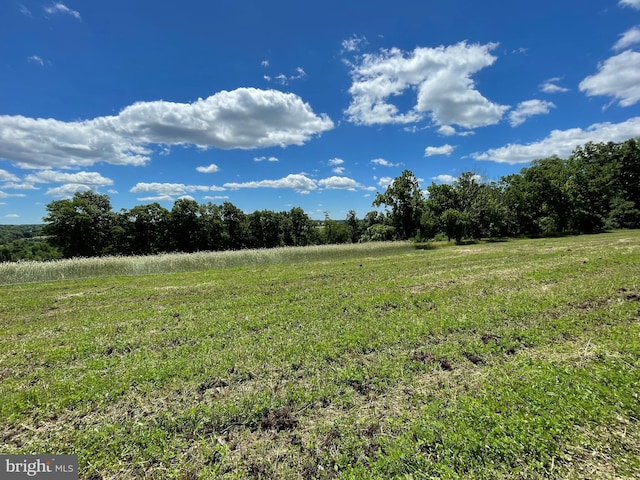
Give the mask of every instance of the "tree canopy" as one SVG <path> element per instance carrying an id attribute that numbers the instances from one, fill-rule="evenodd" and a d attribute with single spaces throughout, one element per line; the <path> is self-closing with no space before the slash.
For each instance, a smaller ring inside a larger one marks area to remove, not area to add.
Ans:
<path id="1" fill-rule="evenodd" d="M 424 192 L 412 171 L 405 170 L 381 193 L 377 194 L 371 206 L 385 208 L 369 212 L 360 220 L 352 209 L 343 220 L 333 220 L 327 215 L 323 222 L 313 221 L 299 206 L 283 212 L 263 210 L 247 214 L 228 201 L 221 205 L 207 204 L 202 205 L 191 199 L 178 199 L 169 211 L 157 203 L 137 206 L 117 213 L 112 211 L 109 197 L 91 191 L 75 194 L 72 199 L 54 201 L 48 204 L 43 232 L 65 257 L 116 254 L 152 254 L 164 252 L 256 248 L 416 238 L 427 239 L 442 235 L 452 240 L 572 233 L 591 233 L 616 228 L 640 228 L 640 145 L 633 139 L 622 143 L 589 143 L 576 149 L 568 159 L 553 157 L 536 160 L 516 174 L 508 175 L 495 182 L 488 182 L 472 172 L 464 172 L 451 184 L 431 184 Z"/>

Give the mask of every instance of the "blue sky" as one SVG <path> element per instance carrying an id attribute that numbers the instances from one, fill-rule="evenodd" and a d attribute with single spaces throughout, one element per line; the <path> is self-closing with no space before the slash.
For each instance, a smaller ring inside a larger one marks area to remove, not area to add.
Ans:
<path id="1" fill-rule="evenodd" d="M 114 211 L 156 201 L 170 210 L 176 198 L 189 197 L 200 203 L 229 201 L 248 213 L 262 208 L 282 212 L 298 205 L 314 218 L 342 219 L 351 208 L 361 217 L 371 210 L 371 201 L 404 169 L 411 169 L 424 186 L 451 181 L 463 171 L 473 171 L 487 181 L 521 170 L 532 160 L 557 154 L 565 159 L 575 147 L 588 141 L 622 141 L 640 135 L 640 0 L 507 2 L 502 0 L 336 1 L 185 0 L 160 2 L 156 0 L 3 0 L 0 4 L 0 224 L 41 223 L 47 203 L 89 189 L 110 195 Z"/>

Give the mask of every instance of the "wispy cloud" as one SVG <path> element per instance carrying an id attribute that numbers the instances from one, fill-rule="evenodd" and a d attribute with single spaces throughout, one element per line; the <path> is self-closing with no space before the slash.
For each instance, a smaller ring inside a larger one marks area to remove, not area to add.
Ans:
<path id="1" fill-rule="evenodd" d="M 49 14 L 66 14 L 72 16 L 77 19 L 81 21 L 81 16 L 79 12 L 71 9 L 62 3 L 56 3 L 44 7 L 45 12 Z"/>
<path id="2" fill-rule="evenodd" d="M 620 35 L 620 38 L 613 47 L 613 50 L 618 51 L 623 50 L 635 44 L 640 43 L 640 26 L 636 26 L 626 31 Z"/>
<path id="3" fill-rule="evenodd" d="M 621 6 L 625 6 L 640 10 L 640 0 L 620 0 L 619 3 Z"/>
<path id="4" fill-rule="evenodd" d="M 558 77 L 553 77 L 543 82 L 540 86 L 540 90 L 545 93 L 561 93 L 569 91 L 569 89 L 556 84 L 562 79 Z"/>
<path id="5" fill-rule="evenodd" d="M 33 55 L 27 58 L 27 60 L 31 63 L 37 64 L 38 65 L 43 66 L 45 65 L 45 61 L 39 56 L 37 55 Z"/>
<path id="6" fill-rule="evenodd" d="M 23 15 L 27 17 L 32 18 L 33 16 L 31 11 L 25 6 L 21 4 L 19 4 L 19 12 Z"/>
<path id="7" fill-rule="evenodd" d="M 286 75 L 281 73 L 275 76 L 265 75 L 262 77 L 269 82 L 274 81 L 283 85 L 287 85 L 289 82 L 301 79 L 306 77 L 307 75 L 302 67 L 296 67 L 296 74 Z"/>
<path id="8" fill-rule="evenodd" d="M 359 50 L 362 44 L 363 46 L 367 41 L 365 36 L 360 36 L 353 34 L 349 39 L 343 40 L 341 45 L 343 52 L 355 52 Z"/>

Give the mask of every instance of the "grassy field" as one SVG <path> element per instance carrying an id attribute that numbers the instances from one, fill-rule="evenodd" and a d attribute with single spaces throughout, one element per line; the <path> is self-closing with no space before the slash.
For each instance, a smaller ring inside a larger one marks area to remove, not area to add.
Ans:
<path id="1" fill-rule="evenodd" d="M 25 283 L 0 286 L 0 453 L 59 453 L 78 454 L 82 479 L 311 478 L 514 478 L 640 478 L 640 231 L 624 231 L 600 235 L 419 249 L 408 245 L 352 248 L 338 252 L 224 265 L 182 273 L 108 276 L 80 279 Z"/>

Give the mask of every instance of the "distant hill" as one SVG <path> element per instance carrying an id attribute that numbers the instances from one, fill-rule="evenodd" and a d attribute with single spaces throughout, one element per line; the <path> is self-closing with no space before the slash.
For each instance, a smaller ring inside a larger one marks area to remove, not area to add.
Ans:
<path id="1" fill-rule="evenodd" d="M 23 225 L 0 225 L 0 245 L 9 243 L 21 239 L 39 236 L 44 225 L 40 224 L 27 224 Z"/>

